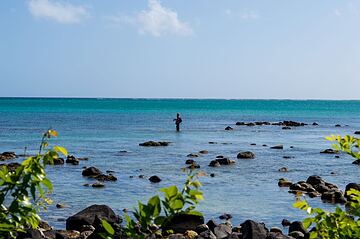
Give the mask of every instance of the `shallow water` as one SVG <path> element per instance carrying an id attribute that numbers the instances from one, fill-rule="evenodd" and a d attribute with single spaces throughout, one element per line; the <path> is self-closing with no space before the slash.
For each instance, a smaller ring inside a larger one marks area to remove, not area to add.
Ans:
<path id="1" fill-rule="evenodd" d="M 29 154 L 36 152 L 42 132 L 51 127 L 59 131 L 59 137 L 51 142 L 66 147 L 69 153 L 81 157 L 89 157 L 89 161 L 81 161 L 80 165 L 48 166 L 47 171 L 54 184 L 54 191 L 51 197 L 55 203 L 42 216 L 57 228 L 64 228 L 67 217 L 92 204 L 107 204 L 120 214 L 123 208 L 133 208 L 138 200 L 144 201 L 157 192 L 159 188 L 174 184 L 181 186 L 187 176 L 179 169 L 185 166 L 186 155 L 208 149 L 208 154 L 195 159 L 206 173 L 215 173 L 215 177 L 201 177 L 205 199 L 199 207 L 207 219 L 216 218 L 223 213 L 232 213 L 234 225 L 248 219 L 262 221 L 271 226 L 280 226 L 282 218 L 287 218 L 291 220 L 304 218 L 305 213 L 291 207 L 295 197 L 284 189 L 277 186 L 278 179 L 284 177 L 293 181 L 304 180 L 309 176 L 315 174 L 322 176 L 326 180 L 343 188 L 350 182 L 359 182 L 359 167 L 351 164 L 352 160 L 343 154 L 339 160 L 332 155 L 319 154 L 320 150 L 331 147 L 331 143 L 325 140 L 325 136 L 332 134 L 351 134 L 360 128 L 360 101 L 299 101 L 277 100 L 172 100 L 128 99 L 80 99 L 0 98 L 0 151 L 14 151 L 21 154 L 27 146 Z M 95 166 L 104 171 L 114 169 L 118 182 L 107 182 L 105 188 L 97 189 L 81 186 L 93 180 L 82 177 L 82 166 Z M 293 120 L 307 123 L 318 122 L 319 126 L 312 125 L 285 130 L 278 126 L 235 126 L 236 121 L 272 121 Z M 206 165 L 218 155 L 225 155 L 237 161 L 235 165 L 211 168 Z M 155 148 L 141 147 L 137 144 L 148 140 L 171 141 L 170 146 Z M 253 160 L 236 160 L 237 153 L 244 150 L 251 150 L 257 155 Z M 173 120 L 176 112 L 180 112 L 183 118 L 182 131 L 176 134 Z M 146 179 L 137 178 L 141 174 L 147 177 L 157 174 L 163 180 L 158 184 L 152 184 Z M 334 205 L 321 203 L 319 198 L 309 199 L 310 205 L 332 209 Z M 284 144 L 284 150 L 274 150 L 261 145 L 269 145 Z M 61 209 L 54 208 L 56 203 L 68 204 L 69 208 Z M 285 166 L 289 168 L 289 173 L 282 173 L 277 170 Z M 234 131 L 223 131 L 227 125 L 233 126 Z M 337 123 L 349 126 L 333 127 Z M 296 157 L 284 160 L 284 155 Z M 219 142 L 209 145 L 209 141 Z M 124 149 L 128 153 L 120 153 Z M 334 171 L 337 175 L 330 175 Z"/>

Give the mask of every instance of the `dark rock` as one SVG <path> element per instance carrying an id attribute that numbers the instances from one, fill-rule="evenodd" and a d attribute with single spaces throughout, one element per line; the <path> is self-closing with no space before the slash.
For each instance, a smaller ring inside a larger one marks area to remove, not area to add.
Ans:
<path id="1" fill-rule="evenodd" d="M 214 220 L 209 220 L 206 224 L 211 231 L 213 232 L 215 227 L 218 225 Z"/>
<path id="2" fill-rule="evenodd" d="M 187 167 L 190 169 L 196 169 L 200 168 L 200 165 L 195 162 L 195 163 L 192 164 Z"/>
<path id="3" fill-rule="evenodd" d="M 316 122 L 312 123 L 313 126 L 317 126 L 320 125 Z"/>
<path id="4" fill-rule="evenodd" d="M 295 158 L 293 156 L 283 156 L 284 159 L 288 159 Z"/>
<path id="5" fill-rule="evenodd" d="M 360 133 L 360 131 L 356 131 L 353 133 L 359 135 Z"/>
<path id="6" fill-rule="evenodd" d="M 162 180 L 156 175 L 154 175 L 150 177 L 149 180 L 150 182 L 154 183 L 158 183 Z"/>
<path id="7" fill-rule="evenodd" d="M 227 130 L 232 130 L 234 129 L 230 126 L 228 126 L 224 129 Z"/>
<path id="8" fill-rule="evenodd" d="M 207 142 L 210 144 L 217 144 L 217 142 L 209 141 L 211 142 Z"/>
<path id="9" fill-rule="evenodd" d="M 237 127 L 238 126 L 245 125 L 245 122 L 236 122 Z"/>
<path id="10" fill-rule="evenodd" d="M 86 225 L 91 225 L 95 227 L 96 229 L 95 218 L 97 217 L 100 219 L 104 219 L 111 224 L 116 223 L 117 223 L 121 220 L 119 218 L 111 208 L 105 205 L 92 205 L 70 217 L 66 220 L 66 229 L 69 230 L 76 230 L 80 231 L 83 226 Z"/>
<path id="11" fill-rule="evenodd" d="M 264 147 L 267 147 L 267 145 L 265 144 L 261 145 Z"/>
<path id="12" fill-rule="evenodd" d="M 87 157 L 78 157 L 77 159 L 81 161 L 87 161 L 90 159 Z"/>
<path id="13" fill-rule="evenodd" d="M 308 196 L 311 198 L 314 198 L 320 196 L 321 194 L 315 191 L 316 192 L 308 192 Z"/>
<path id="14" fill-rule="evenodd" d="M 288 126 L 285 126 L 281 128 L 284 130 L 290 130 L 292 128 Z"/>
<path id="15" fill-rule="evenodd" d="M 224 220 L 228 220 L 232 218 L 232 215 L 230 214 L 224 213 L 226 214 L 221 214 L 223 215 L 219 216 L 219 219 Z"/>
<path id="16" fill-rule="evenodd" d="M 309 238 L 309 233 L 304 227 L 302 223 L 303 222 L 298 221 L 294 221 L 294 223 L 293 221 L 289 227 L 289 235 L 291 235 L 291 232 L 298 231 L 304 234 L 305 238 Z"/>
<path id="17" fill-rule="evenodd" d="M 341 127 L 341 125 L 340 124 L 336 124 L 335 127 Z"/>
<path id="18" fill-rule="evenodd" d="M 211 172 L 210 177 L 215 177 L 215 175 L 216 174 L 212 173 Z"/>
<path id="19" fill-rule="evenodd" d="M 14 159 L 17 157 L 15 152 L 4 152 L 0 154 L 0 161 L 2 161 Z"/>
<path id="20" fill-rule="evenodd" d="M 80 228 L 80 232 L 89 231 L 94 231 L 95 229 L 95 227 L 91 225 L 84 225 Z"/>
<path id="21" fill-rule="evenodd" d="M 191 153 L 186 156 L 192 158 L 199 157 L 199 155 L 197 154 Z"/>
<path id="22" fill-rule="evenodd" d="M 281 187 L 288 187 L 292 185 L 293 183 L 290 181 L 283 178 L 280 178 L 278 182 L 278 186 Z"/>
<path id="23" fill-rule="evenodd" d="M 266 225 L 255 222 L 251 220 L 247 220 L 241 224 L 241 232 L 243 236 L 243 239 L 262 239 L 266 238 L 269 231 L 268 230 L 265 226 Z"/>
<path id="24" fill-rule="evenodd" d="M 303 232 L 297 231 L 291 231 L 293 232 L 289 232 L 289 236 L 293 237 L 291 238 L 300 239 L 305 239 L 305 236 Z"/>
<path id="25" fill-rule="evenodd" d="M 338 151 L 331 149 L 326 149 L 322 151 L 319 153 L 326 154 L 335 154 L 340 153 Z"/>
<path id="26" fill-rule="evenodd" d="M 289 189 L 291 190 L 300 191 L 304 191 L 304 188 L 298 183 L 292 183 L 294 184 L 290 185 Z"/>
<path id="27" fill-rule="evenodd" d="M 87 168 L 82 171 L 82 175 L 85 176 L 91 176 L 89 177 L 100 175 L 103 173 L 100 170 L 95 167 L 90 167 L 88 168 Z"/>
<path id="28" fill-rule="evenodd" d="M 283 149 L 283 145 L 278 145 L 270 147 L 272 149 Z"/>
<path id="29" fill-rule="evenodd" d="M 55 233 L 55 239 L 75 239 L 79 238 L 80 234 L 80 232 L 76 230 L 56 230 Z"/>
<path id="30" fill-rule="evenodd" d="M 323 201 L 331 203 L 338 203 L 343 204 L 347 202 L 346 198 L 344 197 L 342 192 L 340 191 L 332 190 L 330 191 L 329 191 L 322 193 L 321 198 Z"/>
<path id="31" fill-rule="evenodd" d="M 220 167 L 221 166 L 219 162 L 216 160 L 212 160 L 209 164 L 210 167 Z"/>
<path id="32" fill-rule="evenodd" d="M 198 234 L 199 235 L 195 238 L 198 239 L 217 239 L 216 237 L 211 230 L 207 230 L 205 231 L 204 231 Z"/>
<path id="33" fill-rule="evenodd" d="M 148 142 L 140 143 L 139 146 L 152 147 L 164 146 L 168 146 L 170 142 L 160 141 L 146 141 Z"/>
<path id="34" fill-rule="evenodd" d="M 44 162 L 48 165 L 63 165 L 65 162 L 63 158 L 55 158 L 54 157 L 53 162 L 48 161 Z"/>
<path id="35" fill-rule="evenodd" d="M 281 233 L 282 235 L 282 230 L 280 228 L 276 227 L 272 227 L 270 230 L 270 232 Z"/>
<path id="36" fill-rule="evenodd" d="M 360 165 L 360 159 L 358 159 L 354 161 L 353 160 L 352 164 L 359 165 Z"/>
<path id="37" fill-rule="evenodd" d="M 315 187 L 317 185 L 321 184 L 325 184 L 325 182 L 321 177 L 316 175 L 312 175 L 311 177 L 310 175 L 306 181 L 306 183 L 308 183 Z"/>
<path id="38" fill-rule="evenodd" d="M 79 160 L 75 157 L 72 155 L 68 155 L 66 161 L 66 163 L 70 164 L 77 165 L 79 164 Z"/>
<path id="39" fill-rule="evenodd" d="M 185 163 L 186 164 L 190 164 L 197 163 L 192 159 L 187 159 Z"/>
<path id="40" fill-rule="evenodd" d="M 242 239 L 242 234 L 238 232 L 233 232 L 226 238 L 229 239 Z"/>
<path id="41" fill-rule="evenodd" d="M 202 232 L 209 230 L 209 228 L 206 224 L 203 224 L 199 225 L 193 230 L 199 234 Z"/>
<path id="42" fill-rule="evenodd" d="M 117 181 L 117 179 L 114 175 L 110 174 L 109 175 L 101 174 L 100 175 L 96 175 L 94 178 L 100 181 Z"/>
<path id="43" fill-rule="evenodd" d="M 175 234 L 173 234 L 169 235 L 168 239 L 186 239 L 184 235 L 179 233 Z M 155 236 L 154 239 L 156 238 Z"/>
<path id="44" fill-rule="evenodd" d="M 255 154 L 252 152 L 248 151 L 244 151 L 239 153 L 238 152 L 237 158 L 240 159 L 251 159 L 255 158 Z"/>
<path id="45" fill-rule="evenodd" d="M 58 209 L 63 208 L 67 207 L 66 206 L 65 204 L 58 203 L 57 205 L 56 203 L 56 208 L 60 208 Z"/>
<path id="46" fill-rule="evenodd" d="M 287 167 L 283 167 L 278 170 L 280 172 L 288 172 L 288 168 Z"/>
<path id="47" fill-rule="evenodd" d="M 201 154 L 208 154 L 209 153 L 208 150 L 202 150 L 198 152 Z"/>
<path id="48" fill-rule="evenodd" d="M 162 229 L 163 231 L 172 230 L 176 233 L 184 233 L 188 230 L 193 230 L 198 226 L 202 224 L 204 224 L 204 219 L 202 216 L 186 214 L 178 214 L 174 216 L 166 223 L 164 224 Z"/>
<path id="49" fill-rule="evenodd" d="M 256 146 L 256 143 L 252 143 L 249 145 L 253 146 Z"/>
<path id="50" fill-rule="evenodd" d="M 228 165 L 233 164 L 236 162 L 227 158 L 220 158 L 215 160 L 218 162 L 219 162 L 220 165 Z"/>
<path id="51" fill-rule="evenodd" d="M 232 232 L 232 231 L 231 227 L 225 224 L 220 224 L 214 228 L 214 233 L 216 237 L 216 238 L 221 239 L 227 238 Z"/>
<path id="52" fill-rule="evenodd" d="M 283 233 L 277 232 L 269 232 L 266 238 L 267 239 L 295 239 L 292 237 L 288 236 L 281 234 Z"/>
<path id="53" fill-rule="evenodd" d="M 101 188 L 105 186 L 103 183 L 99 182 L 95 182 L 95 183 L 91 185 L 92 187 L 97 188 Z"/>
<path id="54" fill-rule="evenodd" d="M 340 158 L 340 156 L 338 155 L 333 156 L 336 158 Z"/>
<path id="55" fill-rule="evenodd" d="M 285 219 L 283 219 L 281 223 L 283 227 L 287 227 L 290 226 L 291 222 L 289 220 Z"/>
<path id="56" fill-rule="evenodd" d="M 220 158 L 224 158 L 224 156 L 223 155 L 219 155 L 215 157 L 217 158 L 216 159 Z"/>

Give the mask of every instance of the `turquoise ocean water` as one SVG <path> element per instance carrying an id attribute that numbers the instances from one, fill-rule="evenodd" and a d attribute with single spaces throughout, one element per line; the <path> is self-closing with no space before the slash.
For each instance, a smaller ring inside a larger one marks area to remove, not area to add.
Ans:
<path id="1" fill-rule="evenodd" d="M 80 157 L 89 157 L 89 161 L 81 161 L 79 165 L 48 166 L 47 171 L 54 184 L 54 191 L 51 197 L 55 204 L 42 216 L 57 228 L 65 228 L 64 219 L 91 204 L 107 204 L 120 214 L 123 208 L 132 208 L 140 200 L 145 201 L 162 187 L 174 184 L 181 186 L 186 176 L 181 171 L 189 153 L 195 153 L 201 150 L 209 150 L 208 154 L 195 159 L 206 173 L 215 173 L 215 178 L 207 177 L 202 178 L 205 200 L 198 209 L 205 214 L 207 219 L 216 218 L 223 213 L 232 213 L 234 225 L 246 219 L 262 221 L 271 226 L 279 226 L 283 217 L 291 220 L 304 218 L 305 214 L 291 207 L 295 197 L 284 189 L 277 186 L 278 179 L 284 177 L 294 181 L 305 180 L 308 176 L 316 174 L 343 188 L 350 182 L 359 182 L 359 167 L 351 164 L 352 160 L 343 154 L 340 159 L 335 159 L 333 155 L 320 155 L 320 150 L 330 147 L 331 143 L 324 140 L 325 136 L 332 134 L 351 134 L 356 130 L 360 130 L 360 101 L 320 101 L 308 100 L 302 101 L 280 100 L 201 100 L 161 99 L 90 99 L 0 98 L 0 151 L 14 151 L 21 154 L 27 146 L 29 153 L 36 153 L 42 132 L 51 127 L 59 131 L 59 137 L 52 143 L 66 147 L 71 154 Z M 95 189 L 82 186 L 93 181 L 80 175 L 84 166 L 95 166 L 104 171 L 113 170 L 118 178 L 117 182 L 107 182 L 105 188 Z M 278 126 L 235 126 L 236 121 L 273 121 L 292 120 L 309 123 L 309 126 L 283 130 Z M 235 165 L 211 168 L 206 165 L 218 155 L 224 155 L 236 160 Z M 145 148 L 137 145 L 148 140 L 172 141 L 171 146 L 158 148 Z M 235 155 L 242 150 L 252 150 L 256 155 L 255 160 L 237 160 Z M 176 134 L 173 119 L 178 111 L 183 117 L 182 130 Z M 158 184 L 152 184 L 146 179 L 140 179 L 139 175 L 151 176 L 156 174 L 164 180 Z M 308 199 L 312 205 L 332 209 L 334 205 L 320 203 L 320 198 Z M 283 144 L 285 150 L 272 150 L 262 144 L 272 145 Z M 64 209 L 55 209 L 56 202 L 70 205 Z M 280 167 L 289 167 L 289 173 L 277 172 Z M 233 126 L 234 131 L 223 131 L 227 125 Z M 283 159 L 285 155 L 295 157 L 291 159 Z M 317 122 L 319 126 L 312 126 L 312 122 Z M 333 127 L 339 123 L 344 127 Z M 219 142 L 209 145 L 209 141 Z M 256 142 L 256 146 L 249 145 Z"/>

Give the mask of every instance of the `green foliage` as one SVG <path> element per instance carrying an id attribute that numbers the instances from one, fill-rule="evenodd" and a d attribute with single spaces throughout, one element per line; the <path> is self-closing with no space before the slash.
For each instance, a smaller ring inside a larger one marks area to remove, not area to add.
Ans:
<path id="1" fill-rule="evenodd" d="M 195 210 L 195 205 L 199 203 L 203 198 L 203 194 L 200 190 L 201 184 L 197 178 L 206 174 L 190 170 L 188 173 L 187 179 L 182 190 L 181 191 L 174 185 L 159 190 L 163 193 L 163 199 L 158 195 L 151 197 L 146 204 L 138 202 L 138 208 L 134 208 L 133 215 L 136 220 L 135 222 L 126 212 L 125 217 L 126 222 L 124 232 L 131 238 L 144 238 L 146 234 L 159 234 L 160 227 L 170 220 L 174 216 L 182 213 L 187 214 L 202 215 L 201 213 Z M 106 228 L 103 223 L 103 226 L 108 233 L 100 235 L 104 238 L 114 238 L 110 227 Z M 165 215 L 161 215 L 162 209 Z"/>
<path id="2" fill-rule="evenodd" d="M 332 145 L 335 150 L 342 151 L 348 154 L 354 158 L 359 159 L 360 159 L 360 153 L 359 149 L 360 143 L 360 139 L 350 135 L 345 135 L 347 136 L 341 137 L 340 135 L 334 136 L 336 135 L 332 135 L 328 137 L 326 137 L 326 139 L 335 143 Z"/>
<path id="3" fill-rule="evenodd" d="M 319 208 L 313 208 L 304 200 L 297 199 L 293 206 L 302 210 L 304 210 L 313 217 L 306 218 L 303 222 L 305 228 L 309 228 L 312 226 L 316 226 L 310 233 L 310 238 L 335 239 L 345 239 L 360 238 L 360 192 L 351 188 L 347 193 L 350 199 L 346 206 L 346 210 L 341 209 L 340 207 L 336 207 L 335 212 L 329 212 Z M 329 140 L 337 143 L 333 145 L 334 149 L 345 152 L 353 157 L 358 159 L 360 158 L 359 147 L 360 140 L 352 136 L 347 135 L 343 138 L 340 136 L 330 135 L 332 136 L 325 138 Z"/>
<path id="4" fill-rule="evenodd" d="M 27 228 L 37 228 L 40 220 L 38 213 L 41 209 L 46 209 L 46 205 L 51 204 L 51 200 L 46 195 L 51 192 L 53 188 L 51 181 L 46 177 L 45 170 L 45 165 L 52 162 L 58 157 L 58 152 L 67 155 L 66 149 L 62 147 L 56 146 L 51 150 L 48 149 L 48 140 L 52 137 L 57 137 L 57 131 L 50 129 L 43 135 L 38 154 L 36 156 L 30 157 L 23 161 L 21 165 L 14 172 L 8 171 L 7 167 L 4 165 L 0 171 L 0 202 L 1 206 L 0 211 L 0 237 L 3 238 L 8 236 L 15 237 L 17 232 L 22 232 Z"/>

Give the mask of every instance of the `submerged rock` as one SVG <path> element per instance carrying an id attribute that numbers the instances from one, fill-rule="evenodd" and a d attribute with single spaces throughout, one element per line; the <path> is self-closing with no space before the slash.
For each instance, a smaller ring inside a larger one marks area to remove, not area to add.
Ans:
<path id="1" fill-rule="evenodd" d="M 150 177 L 149 180 L 150 182 L 155 183 L 159 183 L 161 181 L 160 177 L 156 176 L 158 175 L 154 175 Z"/>
<path id="2" fill-rule="evenodd" d="M 339 152 L 335 150 L 331 149 L 326 149 L 322 151 L 319 153 L 326 154 L 338 154 Z"/>
<path id="3" fill-rule="evenodd" d="M 143 143 L 140 143 L 139 146 L 154 147 L 163 146 L 167 146 L 171 143 L 170 142 L 160 141 L 147 141 Z"/>
<path id="4" fill-rule="evenodd" d="M 91 167 L 87 168 L 82 171 L 82 175 L 85 176 L 91 176 L 89 177 L 94 176 L 92 177 L 99 175 L 103 174 L 102 173 L 100 170 L 95 167 Z"/>
<path id="5" fill-rule="evenodd" d="M 273 149 L 283 149 L 284 148 L 283 145 L 276 145 L 269 148 Z"/>
<path id="6" fill-rule="evenodd" d="M 232 130 L 234 129 L 230 126 L 228 126 L 224 129 L 227 130 Z"/>

